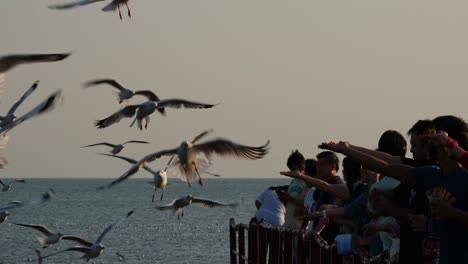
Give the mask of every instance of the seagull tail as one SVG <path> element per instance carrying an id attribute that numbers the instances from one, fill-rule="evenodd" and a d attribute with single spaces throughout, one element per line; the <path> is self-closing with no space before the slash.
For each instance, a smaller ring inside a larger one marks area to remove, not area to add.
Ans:
<path id="1" fill-rule="evenodd" d="M 40 243 L 42 247 L 46 247 L 47 246 L 46 239 L 46 238 L 41 237 L 37 237 L 38 242 Z"/>
<path id="2" fill-rule="evenodd" d="M 111 11 L 115 11 L 117 8 L 118 6 L 119 5 L 112 2 L 111 3 L 102 8 L 101 10 L 105 12 Z"/>

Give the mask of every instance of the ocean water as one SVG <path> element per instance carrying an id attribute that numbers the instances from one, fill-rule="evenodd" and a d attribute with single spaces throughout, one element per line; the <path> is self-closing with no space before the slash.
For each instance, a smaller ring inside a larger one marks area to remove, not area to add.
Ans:
<path id="1" fill-rule="evenodd" d="M 0 205 L 15 200 L 24 201 L 40 195 L 51 187 L 57 194 L 50 202 L 40 205 L 23 207 L 11 211 L 11 215 L 4 223 L 0 224 L 0 264 L 37 263 L 34 251 L 39 248 L 44 256 L 75 245 L 72 241 L 62 241 L 43 250 L 36 238 L 43 235 L 35 229 L 15 225 L 12 223 L 37 224 L 44 225 L 53 231 L 78 236 L 93 242 L 108 225 L 125 216 L 126 213 L 136 207 L 136 212 L 125 221 L 115 226 L 105 237 L 102 243 L 105 247 L 103 255 L 90 261 L 97 263 L 229 263 L 229 219 L 234 218 L 237 223 L 247 223 L 255 213 L 254 201 L 257 195 L 269 186 L 287 184 L 289 179 L 216 179 L 204 178 L 204 186 L 193 185 L 192 189 L 178 179 L 169 179 L 170 184 L 166 189 L 163 201 L 159 201 L 160 189 L 156 195 L 158 199 L 153 205 L 151 198 L 153 190 L 147 183 L 148 179 L 132 179 L 106 190 L 97 192 L 95 188 L 112 180 L 108 179 L 27 179 L 25 184 L 15 183 L 10 191 L 0 193 Z M 157 210 L 153 206 L 168 203 L 177 198 L 189 194 L 226 203 L 236 202 L 239 206 L 232 208 L 205 208 L 194 205 L 185 208 L 185 216 L 180 220 L 170 213 Z M 42 263 L 86 263 L 81 257 L 82 253 L 69 251 L 44 259 Z M 126 258 L 121 260 L 117 252 Z"/>

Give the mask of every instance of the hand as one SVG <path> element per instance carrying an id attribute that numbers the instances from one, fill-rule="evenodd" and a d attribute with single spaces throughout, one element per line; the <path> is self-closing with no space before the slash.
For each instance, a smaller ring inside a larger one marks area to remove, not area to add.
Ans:
<path id="1" fill-rule="evenodd" d="M 411 224 L 411 226 L 414 232 L 425 232 L 426 226 L 426 219 L 424 215 L 420 214 L 408 214 L 409 219 Z"/>
<path id="2" fill-rule="evenodd" d="M 370 235 L 374 234 L 379 231 L 378 226 L 377 224 L 373 222 L 369 222 L 369 223 L 364 225 L 361 229 L 362 232 L 366 232 L 366 235 Z"/>
<path id="3" fill-rule="evenodd" d="M 322 149 L 327 149 L 335 152 L 342 153 L 345 149 L 350 148 L 350 144 L 349 143 L 345 141 L 340 141 L 338 144 L 332 141 L 327 143 L 325 142 L 319 145 L 318 147 Z"/>
<path id="4" fill-rule="evenodd" d="M 450 218 L 453 213 L 455 209 L 450 203 L 444 200 L 440 199 L 432 199 L 431 202 L 431 209 L 432 215 L 433 217 L 442 218 Z"/>
<path id="5" fill-rule="evenodd" d="M 301 176 L 303 174 L 299 171 L 283 171 L 279 173 L 282 175 L 287 176 L 294 178 L 297 178 Z"/>
<path id="6" fill-rule="evenodd" d="M 423 135 L 424 140 L 425 139 L 432 140 L 439 142 L 441 145 L 445 146 L 447 143 L 448 139 L 448 135 L 447 133 L 443 131 L 440 131 L 436 134 L 427 134 Z"/>

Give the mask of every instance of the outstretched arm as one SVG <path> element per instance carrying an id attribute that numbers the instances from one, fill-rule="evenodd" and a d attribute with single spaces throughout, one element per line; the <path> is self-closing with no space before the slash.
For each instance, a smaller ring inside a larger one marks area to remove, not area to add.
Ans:
<path id="1" fill-rule="evenodd" d="M 284 171 L 279 174 L 294 178 L 298 178 L 323 191 L 331 194 L 335 197 L 348 201 L 351 200 L 351 195 L 348 189 L 345 184 L 330 184 L 323 180 L 311 177 L 301 172 L 297 171 L 292 171 L 284 172 Z"/>
<path id="2" fill-rule="evenodd" d="M 409 185 L 415 185 L 415 178 L 412 173 L 412 167 L 400 164 L 392 165 L 380 159 L 357 150 L 353 148 L 346 142 L 334 143 L 333 141 L 328 143 L 322 143 L 318 148 L 326 149 L 341 153 L 346 156 L 348 156 L 361 163 L 365 167 L 371 170 L 387 176 L 389 176 Z"/>

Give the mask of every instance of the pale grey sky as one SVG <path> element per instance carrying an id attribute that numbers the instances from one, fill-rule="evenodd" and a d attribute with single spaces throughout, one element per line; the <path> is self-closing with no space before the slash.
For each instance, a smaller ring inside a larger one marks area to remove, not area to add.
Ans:
<path id="1" fill-rule="evenodd" d="M 41 81 L 38 89 L 17 112 L 24 113 L 54 91 L 61 88 L 65 99 L 64 105 L 52 112 L 28 122 L 13 130 L 5 154 L 10 164 L 2 172 L 2 177 L 88 177 L 111 178 L 120 176 L 129 166 L 122 161 L 93 154 L 108 151 L 106 147 L 84 148 L 79 146 L 104 141 L 119 143 L 130 139 L 149 140 L 151 145 L 129 145 L 121 154 L 136 158 L 161 149 L 170 148 L 208 128 L 215 129 L 211 137 L 225 137 L 246 145 L 260 145 L 271 139 L 271 153 L 260 161 L 226 160 L 214 157 L 212 171 L 227 177 L 279 177 L 278 172 L 286 169 L 285 161 L 291 150 L 297 148 L 310 158 L 321 151 L 315 147 L 322 141 L 344 140 L 374 148 L 381 133 L 388 129 L 394 129 L 404 133 L 417 120 L 444 114 L 451 114 L 466 118 L 468 93 L 468 1 L 376 1 L 192 0 L 130 0 L 133 18 L 128 19 L 123 8 L 124 19 L 120 21 L 117 14 L 100 12 L 105 2 L 65 11 L 49 10 L 47 5 L 66 2 L 62 0 L 31 1 L 27 0 L 0 2 L 0 21 L 2 32 L 0 54 L 74 52 L 63 62 L 21 66 L 7 73 L 6 88 L 1 99 L 0 112 L 5 112 L 36 79 Z M 95 129 L 92 121 L 106 117 L 119 108 L 112 88 L 103 86 L 82 90 L 82 83 L 95 78 L 113 78 L 132 89 L 151 89 L 161 98 L 179 97 L 207 103 L 221 103 L 216 108 L 205 110 L 168 110 L 167 117 L 153 114 L 147 131 L 129 128 L 130 118 L 103 130 Z M 164 166 L 166 159 L 151 163 L 156 168 Z M 141 172 L 138 177 L 149 177 Z"/>

